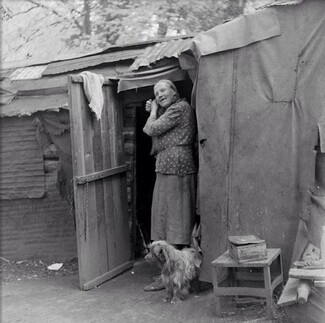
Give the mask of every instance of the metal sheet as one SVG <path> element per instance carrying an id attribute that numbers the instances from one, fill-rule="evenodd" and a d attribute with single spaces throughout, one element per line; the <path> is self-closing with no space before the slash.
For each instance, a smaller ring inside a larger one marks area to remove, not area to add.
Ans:
<path id="1" fill-rule="evenodd" d="M 36 140 L 36 126 L 33 122 L 32 118 L 4 118 L 0 119 L 0 149 L 1 153 L 0 166 L 0 199 L 40 198 L 44 196 L 45 192 L 43 157 L 42 152 Z"/>
<path id="2" fill-rule="evenodd" d="M 0 212 L 1 224 L 0 245 L 1 243 L 1 255 L 10 260 L 40 259 L 44 261 L 66 261 L 77 256 L 76 237 L 73 218 L 70 213 L 70 208 L 68 203 L 60 197 L 56 186 L 57 182 L 57 169 L 45 175 L 46 196 L 43 198 L 33 199 L 1 200 L 1 208 Z"/>
<path id="3" fill-rule="evenodd" d="M 133 59 L 140 55 L 144 52 L 144 49 L 128 49 L 115 52 L 111 53 L 101 54 L 79 58 L 58 62 L 50 63 L 47 67 L 43 74 L 44 75 L 53 75 L 57 74 L 66 73 L 70 71 L 87 69 L 86 68 L 103 64 L 113 63 L 124 60 L 128 60 Z"/>
<path id="4" fill-rule="evenodd" d="M 25 67 L 16 69 L 9 77 L 12 80 L 21 80 L 34 79 L 38 79 L 42 77 L 42 74 L 44 70 L 45 70 L 47 66 L 45 65 L 38 65 L 40 66 Z"/>
<path id="5" fill-rule="evenodd" d="M 155 44 L 147 47 L 143 54 L 136 59 L 129 69 L 132 71 L 138 70 L 141 67 L 148 66 L 161 60 L 164 58 L 169 58 L 173 57 L 178 58 L 178 54 L 192 42 L 192 38 L 188 38 L 186 39 L 182 39 L 172 40 Z"/>
<path id="6" fill-rule="evenodd" d="M 38 111 L 54 110 L 58 110 L 61 108 L 68 108 L 68 93 L 60 93 L 62 94 L 38 96 L 19 97 L 13 100 L 10 104 L 6 105 L 0 105 L 0 117 L 19 116 L 28 116 Z"/>

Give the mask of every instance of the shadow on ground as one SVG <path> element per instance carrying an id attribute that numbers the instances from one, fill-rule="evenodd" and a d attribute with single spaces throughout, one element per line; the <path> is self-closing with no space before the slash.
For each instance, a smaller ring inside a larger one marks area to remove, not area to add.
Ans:
<path id="1" fill-rule="evenodd" d="M 8 264 L 1 267 L 2 280 L 1 297 L 2 301 L 1 308 L 2 322 L 8 323 L 15 322 L 65 323 L 84 322 L 116 322 L 120 323 L 137 322 L 191 322 L 195 323 L 206 322 L 272 322 L 265 318 L 265 309 L 262 303 L 238 308 L 231 298 L 223 298 L 223 318 L 215 317 L 212 285 L 203 283 L 203 289 L 199 295 L 190 294 L 181 304 L 172 305 L 162 302 L 166 291 L 150 292 L 144 292 L 143 287 L 152 281 L 152 277 L 157 274 L 155 267 L 139 259 L 132 269 L 92 290 L 88 291 L 80 291 L 78 282 L 77 262 L 65 264 L 61 270 L 56 272 L 49 271 L 44 263 L 32 263 Z M 275 309 L 273 322 L 288 322 L 280 311 Z"/>

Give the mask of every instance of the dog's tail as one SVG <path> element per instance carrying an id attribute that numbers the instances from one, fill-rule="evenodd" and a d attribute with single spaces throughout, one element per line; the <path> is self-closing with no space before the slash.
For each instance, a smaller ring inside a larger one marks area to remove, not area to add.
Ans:
<path id="1" fill-rule="evenodd" d="M 201 267 L 202 259 L 202 249 L 200 248 L 201 232 L 201 225 L 199 224 L 195 224 L 195 225 L 192 232 L 192 239 L 191 248 L 193 248 L 195 253 L 194 258 L 194 262 L 196 267 L 199 268 Z"/>

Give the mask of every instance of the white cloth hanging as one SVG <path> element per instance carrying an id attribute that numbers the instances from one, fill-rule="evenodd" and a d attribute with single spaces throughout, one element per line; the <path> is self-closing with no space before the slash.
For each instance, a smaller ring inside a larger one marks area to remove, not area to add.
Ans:
<path id="1" fill-rule="evenodd" d="M 104 76 L 102 75 L 86 71 L 79 74 L 83 79 L 83 86 L 85 94 L 88 100 L 90 109 L 95 113 L 97 119 L 98 121 L 101 117 L 101 113 L 103 108 L 104 100 L 103 96 L 102 87 L 104 83 Z"/>

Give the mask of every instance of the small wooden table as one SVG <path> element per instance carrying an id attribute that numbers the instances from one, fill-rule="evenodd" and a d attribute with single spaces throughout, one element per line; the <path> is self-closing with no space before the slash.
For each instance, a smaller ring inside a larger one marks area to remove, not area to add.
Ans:
<path id="1" fill-rule="evenodd" d="M 274 289 L 280 284 L 283 284 L 283 273 L 282 266 L 281 249 L 277 248 L 270 249 L 267 249 L 267 259 L 263 260 L 246 262 L 247 263 L 239 263 L 230 257 L 229 252 L 227 251 L 212 262 L 213 285 L 216 304 L 216 312 L 219 317 L 221 315 L 220 298 L 222 296 L 228 296 L 232 295 L 239 296 L 254 296 L 263 297 L 266 299 L 267 317 L 271 319 L 273 317 L 272 312 L 272 297 Z M 227 268 L 228 274 L 230 278 L 229 282 L 231 283 L 230 287 L 220 287 L 218 284 L 218 268 Z M 264 287 L 261 288 L 257 287 L 239 287 L 237 283 L 239 281 L 264 281 Z M 263 273 L 239 272 L 236 268 L 263 268 Z M 272 281 L 271 265 L 277 259 L 277 266 L 276 275 Z"/>

